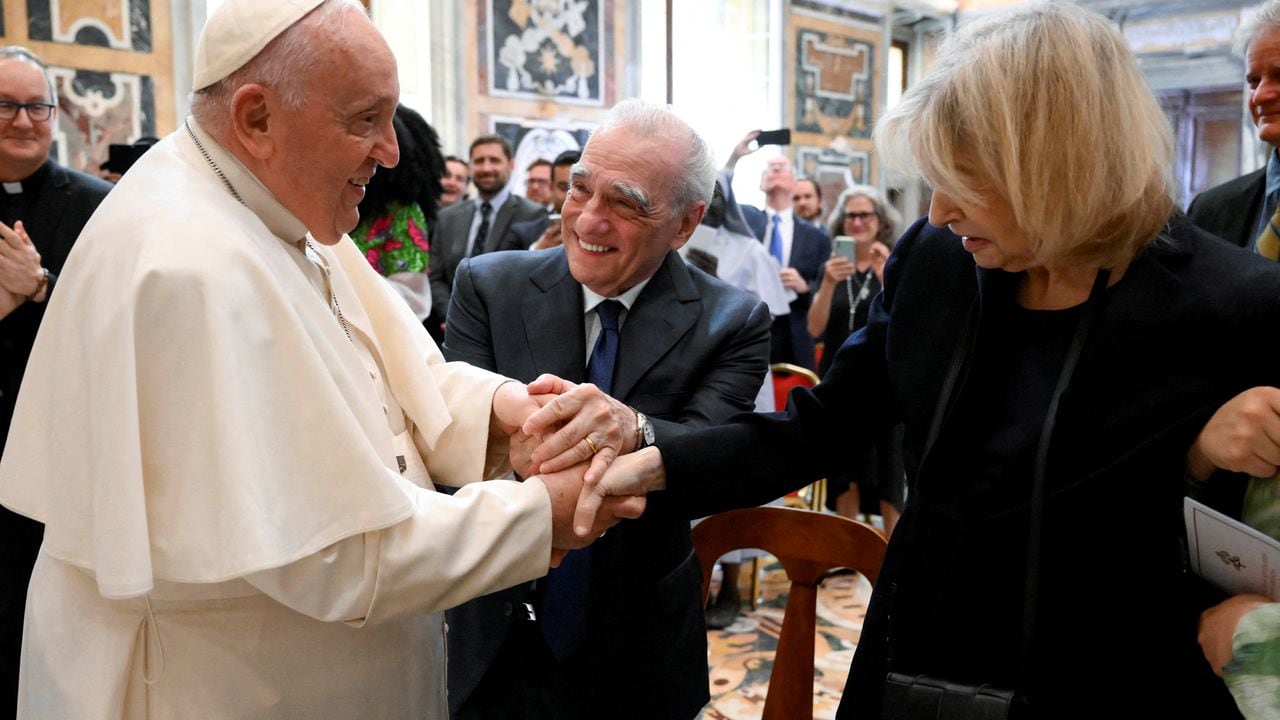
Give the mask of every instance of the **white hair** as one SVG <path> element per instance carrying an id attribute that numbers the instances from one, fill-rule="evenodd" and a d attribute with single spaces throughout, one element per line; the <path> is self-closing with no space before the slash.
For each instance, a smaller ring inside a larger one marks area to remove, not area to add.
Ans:
<path id="1" fill-rule="evenodd" d="M 646 137 L 661 137 L 684 149 L 683 160 L 677 163 L 680 172 L 672 190 L 673 200 L 672 214 L 681 214 L 697 202 L 710 203 L 716 181 L 716 167 L 713 153 L 704 139 L 668 106 L 645 102 L 637 99 L 628 99 L 614 106 L 597 133 L 614 129 L 624 129 Z"/>

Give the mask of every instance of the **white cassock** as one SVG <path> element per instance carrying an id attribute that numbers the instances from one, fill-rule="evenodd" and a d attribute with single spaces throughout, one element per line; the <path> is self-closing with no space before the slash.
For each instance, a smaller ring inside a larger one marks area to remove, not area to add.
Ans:
<path id="1" fill-rule="evenodd" d="M 197 129 L 207 160 L 184 126 L 149 151 L 92 217 L 66 266 L 35 346 L 0 470 L 0 503 L 48 525 L 28 597 L 19 708 L 22 718 L 445 718 L 443 608 L 545 574 L 550 550 L 550 502 L 540 481 L 475 483 L 505 471 L 505 442 L 488 443 L 492 395 L 504 378 L 444 360 L 419 323 L 349 241 L 304 250 L 305 228 L 241 164 Z M 466 486 L 453 497 L 433 492 L 433 481 Z M 343 315 L 345 330 L 327 301 L 329 283 Z M 215 172 L 210 160 L 222 170 L 242 205 Z"/>

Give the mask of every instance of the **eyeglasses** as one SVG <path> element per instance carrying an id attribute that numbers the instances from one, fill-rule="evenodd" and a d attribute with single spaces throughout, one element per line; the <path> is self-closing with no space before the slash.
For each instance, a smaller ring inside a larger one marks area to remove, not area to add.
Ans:
<path id="1" fill-rule="evenodd" d="M 8 101 L 0 101 L 0 119 L 7 120 L 12 120 L 16 118 L 19 111 L 25 109 L 30 120 L 34 122 L 41 122 L 48 121 L 56 108 L 54 104 L 44 103 L 19 103 Z"/>
<path id="2" fill-rule="evenodd" d="M 843 218 L 847 221 L 859 220 L 864 222 L 876 216 L 876 213 L 872 211 L 861 211 L 857 212 L 846 212 Z"/>

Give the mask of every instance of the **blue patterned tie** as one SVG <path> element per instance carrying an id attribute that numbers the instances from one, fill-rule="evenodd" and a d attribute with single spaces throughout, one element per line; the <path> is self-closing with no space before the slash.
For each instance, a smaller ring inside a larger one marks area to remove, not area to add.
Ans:
<path id="1" fill-rule="evenodd" d="M 587 628 L 587 603 L 591 570 L 591 546 L 568 553 L 558 568 L 552 568 L 543 582 L 538 611 L 545 637 L 556 658 L 563 660 L 577 648 L 585 637 Z M 623 305 L 615 300 L 604 300 L 594 309 L 601 322 L 601 330 L 588 362 L 587 379 L 607 394 L 611 392 L 619 345 L 618 322 Z"/>
<path id="2" fill-rule="evenodd" d="M 779 216 L 775 214 L 771 216 L 771 226 L 770 243 L 769 252 L 778 262 L 780 266 L 785 267 L 786 263 L 783 258 L 782 239 L 779 226 Z"/>

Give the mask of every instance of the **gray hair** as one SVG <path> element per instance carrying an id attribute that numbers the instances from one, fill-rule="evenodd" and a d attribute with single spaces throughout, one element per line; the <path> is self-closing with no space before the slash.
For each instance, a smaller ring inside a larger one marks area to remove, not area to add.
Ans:
<path id="1" fill-rule="evenodd" d="M 11 46 L 0 46 L 0 61 L 14 59 L 31 63 L 37 66 L 41 71 L 46 82 L 49 102 L 56 106 L 58 101 L 54 80 L 48 68 L 35 54 L 25 47 L 13 45 Z"/>
<path id="2" fill-rule="evenodd" d="M 358 0 L 326 0 L 300 20 L 284 30 L 248 63 L 225 78 L 205 88 L 198 89 L 192 94 L 191 113 L 205 129 L 222 128 L 229 121 L 232 97 L 239 88 L 247 84 L 259 84 L 272 89 L 279 95 L 285 107 L 294 110 L 301 108 L 306 100 L 306 87 L 322 55 L 329 50 L 324 43 L 318 42 L 314 31 L 321 30 L 326 34 L 341 35 L 351 11 L 367 12 Z"/>
<path id="3" fill-rule="evenodd" d="M 669 138 L 673 142 L 684 146 L 684 158 L 677 163 L 679 174 L 672 189 L 674 215 L 681 214 L 697 202 L 710 203 L 716 182 L 716 163 L 710 147 L 700 135 L 668 106 L 650 103 L 635 99 L 628 99 L 614 106 L 597 132 L 622 128 L 641 135 Z"/>
<path id="4" fill-rule="evenodd" d="M 879 228 L 875 240 L 881 242 L 891 249 L 895 244 L 901 222 L 901 215 L 878 188 L 868 185 L 854 185 L 841 192 L 833 209 L 827 219 L 831 239 L 843 234 L 843 221 L 847 205 L 850 200 L 857 197 L 864 197 L 872 202 L 878 221 Z"/>
<path id="5" fill-rule="evenodd" d="M 1246 19 L 1236 31 L 1233 46 L 1233 52 L 1238 56 L 1243 58 L 1246 54 L 1249 46 L 1261 30 L 1268 28 L 1280 28 L 1280 0 L 1270 0 L 1258 7 L 1257 11 Z"/>

